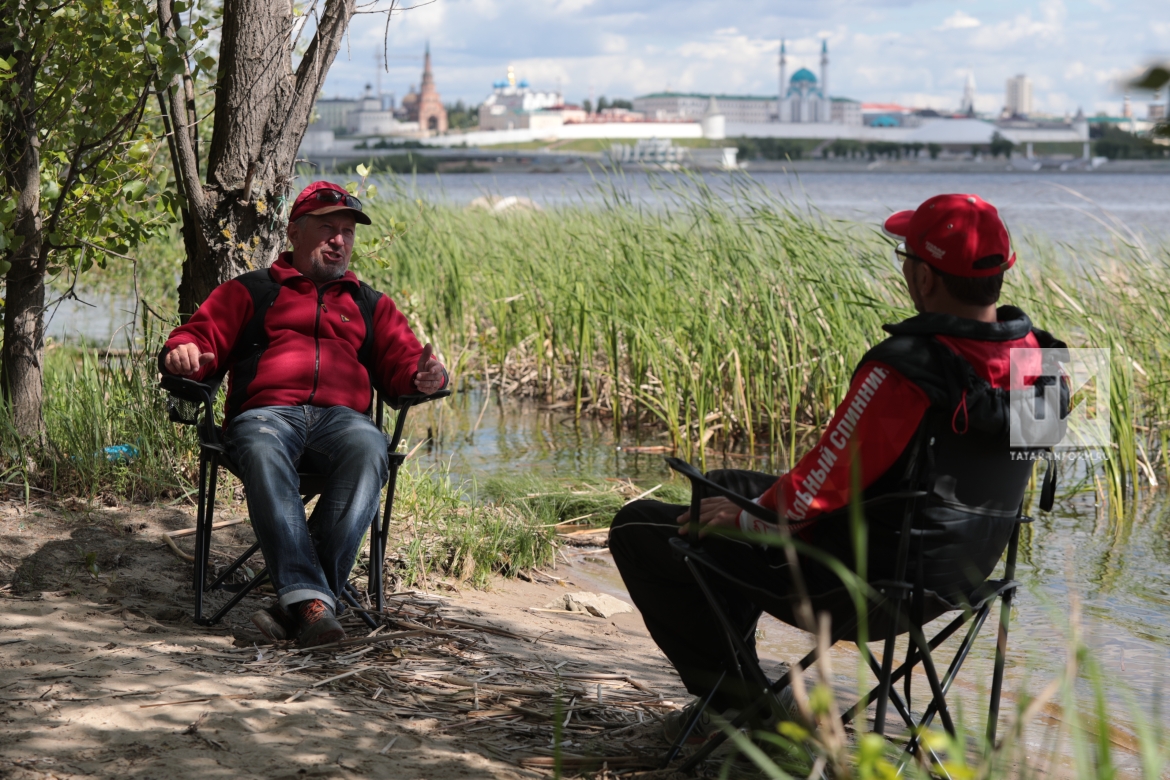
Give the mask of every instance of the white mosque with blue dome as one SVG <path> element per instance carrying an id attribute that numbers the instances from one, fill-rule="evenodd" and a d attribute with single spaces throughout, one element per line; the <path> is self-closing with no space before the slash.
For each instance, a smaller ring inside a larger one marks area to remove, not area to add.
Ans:
<path id="1" fill-rule="evenodd" d="M 815 74 L 809 69 L 802 67 L 795 72 L 790 79 L 786 79 L 787 65 L 786 43 L 782 39 L 780 48 L 779 63 L 779 86 L 777 120 L 782 123 L 828 123 L 834 121 L 833 102 L 828 92 L 828 67 L 829 63 L 827 41 L 822 42 L 821 59 L 821 77 L 819 84 Z"/>
<path id="2" fill-rule="evenodd" d="M 828 90 L 828 70 L 829 60 L 827 42 L 822 42 L 820 61 L 820 78 L 806 67 L 801 67 L 788 78 L 788 59 L 786 41 L 780 41 L 779 71 L 780 93 L 766 96 L 663 92 L 639 96 L 633 100 L 634 110 L 642 113 L 651 121 L 696 121 L 714 113 L 724 116 L 727 123 L 736 124 L 797 123 L 862 125 L 861 104 L 854 100 L 831 96 Z"/>

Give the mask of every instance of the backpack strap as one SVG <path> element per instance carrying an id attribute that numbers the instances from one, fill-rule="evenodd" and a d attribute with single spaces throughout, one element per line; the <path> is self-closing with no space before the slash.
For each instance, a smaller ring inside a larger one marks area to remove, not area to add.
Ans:
<path id="1" fill-rule="evenodd" d="M 368 369 L 372 381 L 374 376 L 372 357 L 375 338 L 374 329 L 374 315 L 377 305 L 383 294 L 375 290 L 364 282 L 359 282 L 359 289 L 352 296 L 363 318 L 366 330 L 363 342 L 357 353 L 359 362 Z"/>
<path id="2" fill-rule="evenodd" d="M 243 274 L 236 278 L 250 293 L 253 304 L 253 315 L 244 326 L 238 336 L 223 370 L 234 369 L 230 392 L 225 403 L 225 421 L 233 417 L 247 398 L 247 389 L 255 377 L 261 355 L 267 349 L 269 340 L 265 325 L 266 314 L 275 302 L 282 288 L 272 277 L 268 269 L 260 269 Z"/>

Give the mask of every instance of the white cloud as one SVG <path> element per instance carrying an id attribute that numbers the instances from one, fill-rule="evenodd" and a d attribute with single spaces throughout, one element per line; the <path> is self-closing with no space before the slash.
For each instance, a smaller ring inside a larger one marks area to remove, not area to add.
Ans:
<path id="1" fill-rule="evenodd" d="M 1079 79 L 1084 76 L 1087 70 L 1085 64 L 1078 60 L 1067 63 L 1062 76 L 1067 80 Z"/>
<path id="2" fill-rule="evenodd" d="M 960 10 L 956 10 L 955 12 L 945 19 L 941 25 L 935 29 L 942 30 L 978 28 L 981 24 L 980 20 Z"/>

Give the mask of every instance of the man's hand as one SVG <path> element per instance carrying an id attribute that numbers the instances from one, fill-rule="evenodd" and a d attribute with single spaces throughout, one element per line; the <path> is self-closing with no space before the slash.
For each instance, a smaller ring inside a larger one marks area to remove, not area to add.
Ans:
<path id="1" fill-rule="evenodd" d="M 699 521 L 700 527 L 699 538 L 706 535 L 711 527 L 721 526 L 735 529 L 739 527 L 740 508 L 729 499 L 722 497 L 713 497 L 701 499 Z M 678 535 L 685 535 L 688 529 L 686 525 L 691 519 L 689 510 L 677 517 L 677 521 L 681 526 Z"/>
<path id="2" fill-rule="evenodd" d="M 446 371 L 442 364 L 433 357 L 433 350 L 431 344 L 427 342 L 419 359 L 416 373 L 413 380 L 416 388 L 423 394 L 430 395 L 441 389 L 446 379 Z"/>
<path id="3" fill-rule="evenodd" d="M 168 352 L 164 361 L 164 366 L 169 373 L 179 376 L 190 376 L 215 358 L 215 354 L 208 352 L 201 353 L 196 345 L 189 343 L 183 343 Z"/>

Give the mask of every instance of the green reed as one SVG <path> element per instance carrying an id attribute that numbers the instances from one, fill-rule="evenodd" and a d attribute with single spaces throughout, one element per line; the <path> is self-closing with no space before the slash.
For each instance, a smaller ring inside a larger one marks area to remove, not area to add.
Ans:
<path id="1" fill-rule="evenodd" d="M 860 355 L 885 335 L 879 326 L 911 314 L 889 242 L 871 227 L 839 222 L 798 208 L 744 179 L 732 179 L 728 191 L 716 193 L 698 180 L 661 188 L 659 205 L 632 204 L 614 184 L 604 184 L 604 205 L 499 215 L 410 199 L 402 192 L 371 207 L 375 223 L 405 225 L 393 238 L 359 246 L 355 267 L 371 282 L 394 295 L 417 328 L 443 345 L 446 358 L 462 366 L 464 378 L 481 377 L 515 392 L 566 403 L 575 414 L 604 414 L 624 438 L 664 429 L 675 447 L 700 460 L 723 450 L 771 453 L 778 468 L 790 465 L 840 401 Z M 1159 473 L 1170 475 L 1166 420 L 1170 411 L 1170 297 L 1170 256 L 1165 246 L 1152 249 L 1115 226 L 1111 239 L 1077 247 L 1026 240 L 1019 246 L 1020 262 L 1009 274 L 1003 301 L 1023 306 L 1037 324 L 1079 347 L 1109 347 L 1113 353 L 1113 387 L 1109 416 L 1114 443 L 1099 480 L 1102 494 L 1117 508 Z"/>

